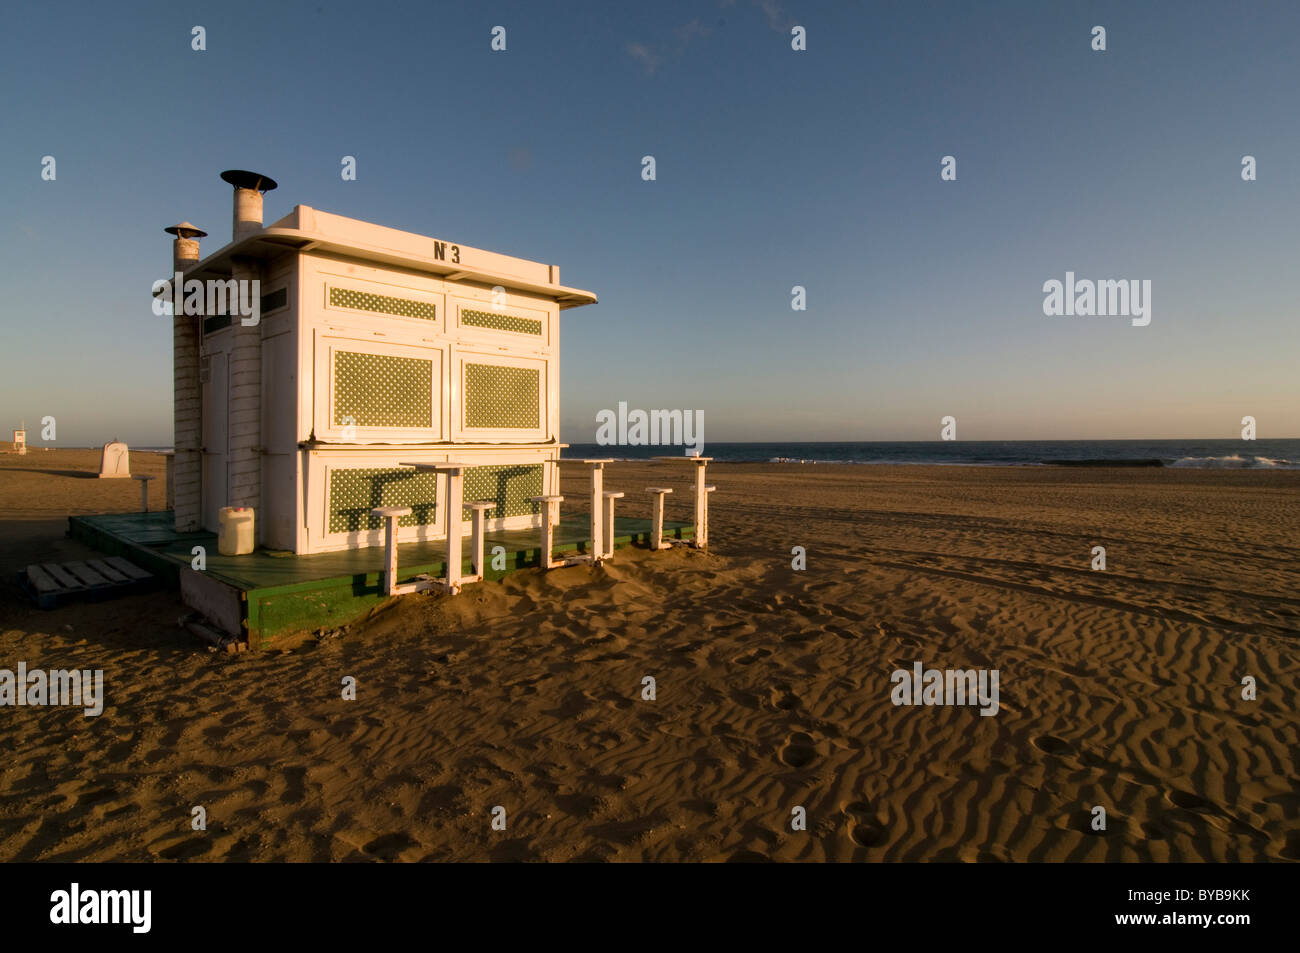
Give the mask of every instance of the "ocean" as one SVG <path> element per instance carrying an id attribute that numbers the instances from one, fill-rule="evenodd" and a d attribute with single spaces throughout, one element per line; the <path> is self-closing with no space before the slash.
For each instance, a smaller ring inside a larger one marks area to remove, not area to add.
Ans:
<path id="1" fill-rule="evenodd" d="M 1154 466 L 1220 469 L 1300 469 L 1300 439 L 1222 440 L 1153 440 L 859 442 L 706 443 L 702 454 L 720 461 L 735 462 L 963 465 L 998 466 L 1068 465 L 1079 466 Z M 630 460 L 682 455 L 681 446 L 604 446 L 593 444 L 573 444 L 562 453 L 565 458 L 610 458 Z"/>

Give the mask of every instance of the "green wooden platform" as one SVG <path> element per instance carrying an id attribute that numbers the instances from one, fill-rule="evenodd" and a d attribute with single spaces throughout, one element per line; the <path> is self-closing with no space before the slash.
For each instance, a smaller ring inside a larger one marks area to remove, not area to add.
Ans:
<path id="1" fill-rule="evenodd" d="M 387 599 L 381 588 L 383 546 L 307 555 L 260 550 L 244 556 L 221 556 L 215 533 L 177 533 L 171 511 L 147 513 L 94 515 L 69 517 L 69 536 L 107 554 L 124 556 L 181 590 L 187 601 L 230 634 L 247 638 L 251 648 L 266 644 L 279 635 L 350 624 Z M 486 581 L 496 580 L 511 572 L 541 566 L 539 531 L 534 529 L 486 534 Z M 445 542 L 435 541 L 399 545 L 399 582 L 420 575 L 445 576 Z M 555 553 L 588 552 L 589 518 L 582 514 L 564 519 L 555 531 Z M 616 516 L 615 548 L 648 544 L 650 520 Z M 692 524 L 665 520 L 664 538 L 687 540 L 694 534 Z M 191 569 L 194 546 L 204 547 L 207 568 L 202 572 Z M 493 570 L 491 552 L 496 545 L 506 549 L 506 569 Z M 461 574 L 472 572 L 467 551 Z"/>

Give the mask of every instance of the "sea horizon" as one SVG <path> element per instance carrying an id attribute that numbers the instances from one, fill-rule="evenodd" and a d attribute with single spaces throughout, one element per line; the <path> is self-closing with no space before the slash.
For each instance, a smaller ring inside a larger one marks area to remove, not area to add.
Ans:
<path id="1" fill-rule="evenodd" d="M 738 463 L 969 466 L 1084 466 L 1166 467 L 1200 469 L 1300 469 L 1300 438 L 1280 438 L 1245 441 L 1238 439 L 1176 439 L 1148 440 L 1130 438 L 1097 440 L 827 441 L 722 441 L 704 444 L 702 455 L 719 462 Z M 633 461 L 687 454 L 681 445 L 607 446 L 594 443 L 565 444 L 563 459 L 607 458 L 617 461 Z M 132 452 L 169 453 L 172 446 L 130 446 Z M 98 445 L 62 449 L 99 450 Z"/>
<path id="2" fill-rule="evenodd" d="M 1239 439 L 1197 440 L 1130 440 L 858 441 L 785 441 L 705 443 L 702 455 L 720 462 L 819 464 L 998 466 L 1139 466 L 1211 469 L 1300 469 L 1300 438 L 1245 441 Z M 621 461 L 684 454 L 682 446 L 606 446 L 590 443 L 574 443 L 565 448 L 565 458 L 606 457 Z"/>

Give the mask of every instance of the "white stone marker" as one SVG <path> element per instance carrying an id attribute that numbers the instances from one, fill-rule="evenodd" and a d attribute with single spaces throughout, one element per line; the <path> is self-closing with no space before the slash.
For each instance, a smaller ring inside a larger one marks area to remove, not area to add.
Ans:
<path id="1" fill-rule="evenodd" d="M 125 443 L 115 441 L 103 444 L 101 459 L 101 467 L 98 478 L 130 478 L 128 447 Z"/>

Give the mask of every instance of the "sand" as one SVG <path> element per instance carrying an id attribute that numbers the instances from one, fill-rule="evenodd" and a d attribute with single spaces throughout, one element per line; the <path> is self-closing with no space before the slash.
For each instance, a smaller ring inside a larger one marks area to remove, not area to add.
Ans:
<path id="1" fill-rule="evenodd" d="M 25 563 L 90 554 L 62 536 L 67 514 L 136 509 L 138 484 L 91 480 L 96 453 L 40 452 L 0 458 L 0 667 L 104 668 L 109 699 L 98 719 L 64 708 L 0 708 L 0 860 L 436 860 L 1123 861 L 1300 859 L 1297 691 L 1300 686 L 1300 472 L 1016 468 L 712 465 L 711 553 L 623 551 L 606 567 L 523 572 L 450 598 L 413 595 L 344 630 L 287 641 L 282 650 L 214 655 L 175 624 L 184 608 L 172 592 L 38 612 L 11 581 Z M 1001 709 L 892 705 L 890 673 L 924 667 L 998 670 Z M 647 464 L 612 464 L 606 488 L 627 490 L 630 514 L 649 507 L 642 488 L 688 475 Z M 133 469 L 162 474 L 161 458 L 132 453 Z M 563 491 L 580 500 L 583 475 L 575 467 Z M 1106 546 L 1107 571 L 1090 570 L 1093 546 Z M 807 570 L 791 570 L 793 546 L 807 548 Z M 1244 675 L 1258 680 L 1258 700 L 1241 699 Z M 687 518 L 687 499 L 670 498 L 669 518 Z M 207 831 L 190 830 L 193 807 L 206 809 Z M 356 678 L 357 700 L 340 698 L 344 676 Z M 657 698 L 642 699 L 643 677 L 655 678 Z M 1092 830 L 1096 806 L 1106 809 L 1106 831 Z M 794 808 L 806 811 L 806 830 L 791 830 Z M 495 806 L 504 807 L 506 830 L 490 827 Z"/>

